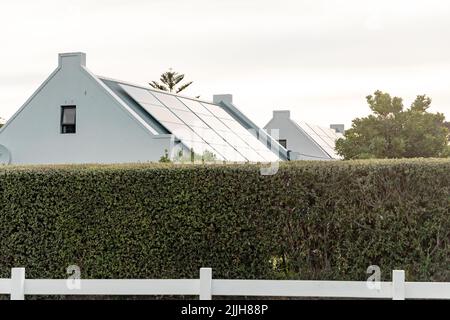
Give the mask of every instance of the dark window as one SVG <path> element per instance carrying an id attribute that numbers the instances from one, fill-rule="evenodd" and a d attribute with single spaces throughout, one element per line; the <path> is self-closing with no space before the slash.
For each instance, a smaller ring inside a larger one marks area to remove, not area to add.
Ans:
<path id="1" fill-rule="evenodd" d="M 281 139 L 283 140 L 278 140 L 279 144 L 283 146 L 285 148 L 287 148 L 287 140 L 285 139 Z"/>
<path id="2" fill-rule="evenodd" d="M 75 133 L 76 131 L 76 106 L 61 106 L 61 133 L 65 134 L 70 133 Z"/>

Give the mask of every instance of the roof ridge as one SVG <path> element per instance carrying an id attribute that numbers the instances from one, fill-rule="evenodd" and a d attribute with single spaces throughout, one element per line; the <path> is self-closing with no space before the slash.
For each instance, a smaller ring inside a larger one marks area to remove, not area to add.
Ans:
<path id="1" fill-rule="evenodd" d="M 100 80 L 110 81 L 115 82 L 121 84 L 127 85 L 146 90 L 148 90 L 160 93 L 171 95 L 182 98 L 193 100 L 201 103 L 205 103 L 212 104 L 217 106 L 221 106 L 220 105 L 213 102 L 199 99 L 192 97 L 170 92 L 157 89 L 143 86 L 135 83 L 130 82 L 117 79 L 104 76 L 96 75 Z"/>

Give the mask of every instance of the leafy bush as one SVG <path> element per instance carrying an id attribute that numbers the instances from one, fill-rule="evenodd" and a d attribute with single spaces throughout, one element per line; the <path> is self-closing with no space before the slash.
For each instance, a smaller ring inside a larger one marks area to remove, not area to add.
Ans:
<path id="1" fill-rule="evenodd" d="M 212 267 L 214 278 L 365 280 L 368 265 L 381 266 L 383 280 L 389 280 L 391 269 L 406 269 L 408 280 L 425 281 L 450 281 L 450 160 L 416 160 L 321 162 L 294 162 L 281 164 L 278 173 L 272 176 L 261 176 L 257 165 L 180 165 L 166 164 L 3 167 L 0 171 L 0 277 L 10 277 L 10 267 L 25 266 L 28 278 L 67 278 L 66 267 L 74 264 L 80 267 L 83 278 L 197 278 L 200 267 Z"/>
<path id="2" fill-rule="evenodd" d="M 445 114 L 428 112 L 431 105 L 431 99 L 424 95 L 418 95 L 408 110 L 404 108 L 402 98 L 392 97 L 387 93 L 376 91 L 373 95 L 365 97 L 373 114 L 366 117 L 353 119 L 351 128 L 345 131 L 344 138 L 336 140 L 336 151 L 346 159 L 394 158 L 437 157 L 441 158 L 448 157 L 448 143 L 450 138 L 449 123 L 445 121 Z"/>

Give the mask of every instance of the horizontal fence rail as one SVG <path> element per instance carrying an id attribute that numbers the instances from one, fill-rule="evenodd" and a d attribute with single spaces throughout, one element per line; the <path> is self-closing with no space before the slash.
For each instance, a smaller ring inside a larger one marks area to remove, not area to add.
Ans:
<path id="1" fill-rule="evenodd" d="M 381 282 L 377 283 L 361 281 L 313 281 L 281 280 L 236 280 L 212 279 L 212 268 L 200 268 L 200 279 L 123 279 L 119 280 L 73 279 L 25 279 L 25 268 L 12 268 L 11 279 L 0 279 L 0 294 L 9 294 L 12 300 L 24 300 L 26 295 L 193 295 L 198 295 L 201 300 L 211 300 L 213 295 L 224 296 L 302 297 L 384 299 L 402 300 L 407 299 L 450 299 L 450 282 L 406 282 L 404 270 L 394 270 L 392 274 L 393 282 Z"/>

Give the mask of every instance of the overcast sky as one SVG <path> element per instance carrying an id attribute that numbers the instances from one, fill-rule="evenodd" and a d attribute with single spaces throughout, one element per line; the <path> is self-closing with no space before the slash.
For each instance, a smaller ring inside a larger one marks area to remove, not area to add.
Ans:
<path id="1" fill-rule="evenodd" d="M 55 0 L 26 1 L 22 0 L 2 0 L 0 7 L 0 116 L 7 119 L 16 111 L 56 67 L 58 52 L 84 51 L 87 55 L 87 66 L 94 73 L 141 84 L 157 79 L 161 73 L 171 67 L 175 70 L 186 74 L 186 78 L 195 82 L 185 94 L 210 99 L 214 93 L 231 93 L 237 106 L 259 125 L 263 126 L 271 119 L 273 109 L 290 109 L 293 118 L 325 126 L 331 123 L 344 123 L 349 126 L 352 119 L 370 113 L 364 97 L 378 89 L 404 98 L 406 106 L 419 94 L 427 94 L 433 98 L 432 111 L 444 112 L 450 119 L 450 0 L 279 0 L 275 1 L 253 0 Z"/>

